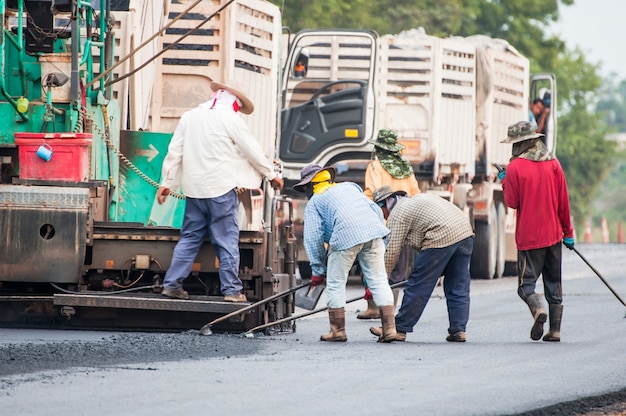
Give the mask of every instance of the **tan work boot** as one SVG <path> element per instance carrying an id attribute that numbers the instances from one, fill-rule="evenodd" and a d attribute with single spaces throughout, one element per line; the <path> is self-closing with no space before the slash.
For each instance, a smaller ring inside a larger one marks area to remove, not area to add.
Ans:
<path id="1" fill-rule="evenodd" d="M 224 297 L 224 301 L 227 302 L 234 302 L 236 303 L 247 302 L 247 298 L 245 294 L 241 293 L 234 293 L 236 294 L 225 295 Z"/>
<path id="2" fill-rule="evenodd" d="M 379 310 L 373 300 L 367 300 L 368 309 L 363 312 L 357 315 L 357 319 L 363 319 L 361 320 L 370 319 L 378 319 L 380 318 L 380 314 Z"/>
<path id="3" fill-rule="evenodd" d="M 171 298 L 185 300 L 189 299 L 189 297 L 188 292 L 182 289 L 163 289 L 161 293 L 164 296 Z"/>
<path id="4" fill-rule="evenodd" d="M 396 289 L 392 289 L 393 293 L 394 301 L 394 308 L 398 307 L 397 306 L 399 296 L 400 292 L 400 289 L 398 288 L 394 288 Z"/>
<path id="5" fill-rule="evenodd" d="M 543 334 L 543 325 L 547 319 L 547 315 L 545 310 L 543 306 L 542 297 L 538 294 L 534 294 L 529 296 L 527 300 L 528 305 L 534 320 L 534 323 L 532 327 L 530 336 L 532 340 L 539 340 Z"/>
<path id="6" fill-rule="evenodd" d="M 370 333 L 380 338 L 382 336 L 383 332 L 383 328 L 381 327 L 370 327 Z M 403 342 L 406 341 L 407 336 L 406 332 L 397 331 L 396 333 L 396 337 L 395 341 Z"/>
<path id="7" fill-rule="evenodd" d="M 446 337 L 446 341 L 451 342 L 466 342 L 466 333 L 462 331 L 461 331 L 451 334 L 450 334 Z"/>
<path id="8" fill-rule="evenodd" d="M 563 309 L 563 305 L 557 304 L 549 304 L 549 311 L 550 329 L 548 333 L 543 337 L 543 341 L 554 342 L 560 342 L 560 330 L 562 314 Z"/>
<path id="9" fill-rule="evenodd" d="M 387 343 L 395 341 L 397 337 L 397 333 L 395 325 L 395 307 L 392 305 L 388 305 L 380 308 L 381 321 L 382 325 L 382 333 L 377 342 L 383 342 Z"/>
<path id="10" fill-rule="evenodd" d="M 345 331 L 345 308 L 329 308 L 328 311 L 329 315 L 330 327 L 330 333 L 322 335 L 321 334 L 320 341 L 335 342 L 347 342 L 347 337 Z"/>

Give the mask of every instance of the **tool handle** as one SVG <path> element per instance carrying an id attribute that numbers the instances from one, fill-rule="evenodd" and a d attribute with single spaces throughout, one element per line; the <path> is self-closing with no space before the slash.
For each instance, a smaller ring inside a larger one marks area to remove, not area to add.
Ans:
<path id="1" fill-rule="evenodd" d="M 292 316 L 260 325 L 249 330 L 244 334 L 251 334 L 270 327 L 278 325 L 308 316 L 321 312 L 326 311 L 329 307 L 322 307 L 308 312 Z M 401 287 L 406 285 L 407 281 L 406 280 L 394 284 L 389 287 L 392 289 Z M 353 298 L 346 301 L 346 304 L 354 302 L 363 299 L 364 295 L 357 297 Z"/>
<path id="2" fill-rule="evenodd" d="M 505 169 L 502 166 L 497 163 L 493 163 L 493 166 L 499 171 L 497 172 L 501 172 Z"/>
<path id="3" fill-rule="evenodd" d="M 309 281 L 293 287 L 287 290 L 273 295 L 254 303 L 232 312 L 226 315 L 220 317 L 204 325 L 200 330 L 202 332 L 206 331 L 212 326 L 218 323 L 239 315 L 257 307 L 280 297 L 288 295 L 296 291 L 301 288 L 305 287 L 310 286 L 311 282 Z"/>
<path id="4" fill-rule="evenodd" d="M 624 306 L 626 306 L 625 302 L 620 296 L 609 284 L 600 274 L 587 260 L 575 247 L 572 247 L 572 249 L 590 268 L 602 281 L 607 287 Z"/>

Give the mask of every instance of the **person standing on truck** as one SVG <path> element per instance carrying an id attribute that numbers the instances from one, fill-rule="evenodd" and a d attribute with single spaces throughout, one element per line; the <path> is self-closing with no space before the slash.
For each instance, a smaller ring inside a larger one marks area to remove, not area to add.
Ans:
<path id="1" fill-rule="evenodd" d="M 541 98 L 537 98 L 531 103 L 530 108 L 530 121 L 535 123 L 535 128 L 537 133 L 541 133 L 545 135 L 548 117 L 550 110 L 550 108 L 546 106 L 544 102 Z"/>
<path id="2" fill-rule="evenodd" d="M 543 334 L 543 325 L 547 319 L 541 296 L 535 292 L 536 282 L 541 274 L 543 278 L 544 294 L 549 305 L 550 329 L 542 340 L 556 342 L 560 341 L 560 327 L 563 308 L 562 303 L 562 277 L 561 273 L 562 253 L 561 241 L 570 250 L 574 248 L 573 228 L 571 224 L 568 190 L 564 173 L 559 162 L 549 151 L 541 139 L 544 135 L 536 132 L 532 124 L 527 121 L 521 121 L 508 127 L 508 137 L 501 142 L 513 144 L 512 158 L 506 170 L 499 171 L 498 176 L 501 180 L 506 206 L 517 210 L 516 221 L 516 241 L 518 253 L 517 267 L 518 277 L 518 295 L 528 306 L 534 321 L 531 329 L 530 336 L 532 340 L 540 340 Z"/>
<path id="3" fill-rule="evenodd" d="M 411 163 L 400 153 L 406 147 L 399 143 L 396 131 L 389 129 L 381 129 L 376 138 L 369 141 L 375 147 L 372 154 L 373 160 L 367 165 L 365 176 L 365 195 L 372 200 L 372 195 L 375 190 L 385 185 L 389 185 L 394 191 L 403 191 L 407 196 L 417 195 L 420 191 Z M 406 279 L 411 267 L 414 255 L 411 247 L 405 247 L 401 252 L 396 266 L 389 277 L 390 284 L 396 284 Z M 379 319 L 380 315 L 378 309 L 366 290 L 367 310 L 357 315 L 357 319 Z M 394 306 L 396 306 L 400 288 L 393 289 L 394 297 Z"/>
<path id="4" fill-rule="evenodd" d="M 383 225 L 383 217 L 377 205 L 366 197 L 358 185 L 352 182 L 334 183 L 335 169 L 331 167 L 323 168 L 315 163 L 304 167 L 301 171 L 301 180 L 294 186 L 294 190 L 305 193 L 308 199 L 304 214 L 304 244 L 312 269 L 311 283 L 314 287 L 326 281 L 328 312 L 329 310 L 330 332 L 320 337 L 320 341 L 341 342 L 347 341 L 345 326 L 346 287 L 350 270 L 357 259 L 366 279 L 374 301 L 380 310 L 382 326 L 379 342 L 393 342 L 396 338 L 396 330 L 394 322 L 395 309 L 393 303 L 393 294 L 388 282 L 384 263 L 385 247 L 383 239 L 390 231 Z"/>
<path id="5" fill-rule="evenodd" d="M 384 186 L 374 191 L 374 201 L 380 205 L 390 231 L 385 256 L 385 265 L 388 272 L 392 271 L 404 245 L 408 245 L 419 252 L 415 259 L 413 269 L 409 276 L 400 308 L 395 320 L 398 341 L 405 341 L 407 332 L 413 332 L 413 328 L 419 320 L 440 277 L 444 275 L 443 288 L 447 303 L 449 323 L 447 342 L 465 342 L 470 306 L 470 277 L 469 266 L 473 248 L 473 230 L 465 213 L 455 205 L 437 195 L 425 193 L 408 198 L 396 199 L 396 193 L 388 186 Z M 380 336 L 382 331 L 377 327 L 373 327 L 369 329 L 373 335 Z"/>
<path id="6" fill-rule="evenodd" d="M 183 114 L 173 135 L 162 167 L 161 184 L 157 193 L 157 201 L 161 205 L 172 190 L 181 186 L 186 198 L 185 212 L 179 240 L 175 248 L 170 266 L 164 278 L 162 295 L 172 298 L 189 299 L 188 292 L 183 289 L 183 281 L 190 274 L 193 263 L 205 238 L 209 237 L 219 261 L 219 275 L 222 293 L 226 302 L 248 302 L 238 275 L 240 262 L 239 245 L 238 204 L 237 188 L 258 188 L 264 176 L 276 187 L 282 189 L 283 181 L 274 171 L 272 162 L 265 156 L 258 141 L 254 138 L 238 113 L 251 114 L 254 109 L 253 103 L 234 82 L 224 83 L 215 81 L 210 84 L 213 94 L 210 100 Z"/>

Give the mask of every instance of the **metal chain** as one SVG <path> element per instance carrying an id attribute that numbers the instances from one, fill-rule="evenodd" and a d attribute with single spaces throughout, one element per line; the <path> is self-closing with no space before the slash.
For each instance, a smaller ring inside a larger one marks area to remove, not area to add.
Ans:
<path id="1" fill-rule="evenodd" d="M 69 31 L 70 29 L 71 19 L 65 26 L 59 29 L 55 31 L 54 27 L 50 32 L 45 30 L 36 24 L 36 23 L 29 13 L 26 18 L 30 24 L 31 28 L 32 28 L 39 34 L 53 39 L 57 39 L 60 35 Z"/>
<path id="2" fill-rule="evenodd" d="M 124 164 L 138 175 L 142 179 L 147 183 L 157 189 L 159 188 L 160 184 L 149 177 L 138 168 L 111 142 L 109 134 L 109 127 L 106 128 L 105 132 L 103 132 L 90 115 L 86 111 L 85 107 L 82 107 L 79 113 L 81 113 L 84 118 L 92 123 L 92 129 L 96 131 L 101 137 L 103 137 L 108 148 L 112 150 Z M 186 200 L 185 196 L 176 192 L 170 191 L 169 195 L 180 200 Z M 104 115 L 105 121 L 107 116 L 105 107 L 102 107 L 105 109 Z"/>

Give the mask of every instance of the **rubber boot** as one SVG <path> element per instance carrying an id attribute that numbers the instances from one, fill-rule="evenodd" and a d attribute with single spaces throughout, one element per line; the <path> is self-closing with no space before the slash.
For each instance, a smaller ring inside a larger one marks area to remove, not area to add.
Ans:
<path id="1" fill-rule="evenodd" d="M 328 308 L 329 315 L 330 327 L 330 333 L 322 335 L 321 334 L 320 341 L 335 342 L 347 342 L 347 337 L 345 331 L 345 308 Z"/>
<path id="2" fill-rule="evenodd" d="M 396 309 L 399 296 L 400 290 L 399 288 L 394 288 L 396 289 L 392 289 L 393 293 L 394 301 L 394 309 L 395 307 Z"/>
<path id="3" fill-rule="evenodd" d="M 532 340 L 540 340 L 543 334 L 543 325 L 547 319 L 547 315 L 545 310 L 543 306 L 542 297 L 538 294 L 533 294 L 527 298 L 527 303 L 534 320 L 534 323 L 531 329 L 530 336 Z"/>
<path id="4" fill-rule="evenodd" d="M 548 333 L 543 337 L 543 341 L 554 342 L 560 342 L 560 331 L 561 321 L 563 309 L 563 305 L 559 304 L 549 304 L 549 309 L 550 329 Z"/>
<path id="5" fill-rule="evenodd" d="M 395 341 L 397 337 L 397 333 L 395 323 L 395 307 L 392 305 L 382 306 L 379 310 L 381 318 L 382 328 L 382 333 L 379 337 L 378 342 L 382 342 L 389 343 Z"/>
<path id="6" fill-rule="evenodd" d="M 380 313 L 376 305 L 373 300 L 367 300 L 368 309 L 363 312 L 357 315 L 357 319 L 379 319 L 380 317 Z"/>

